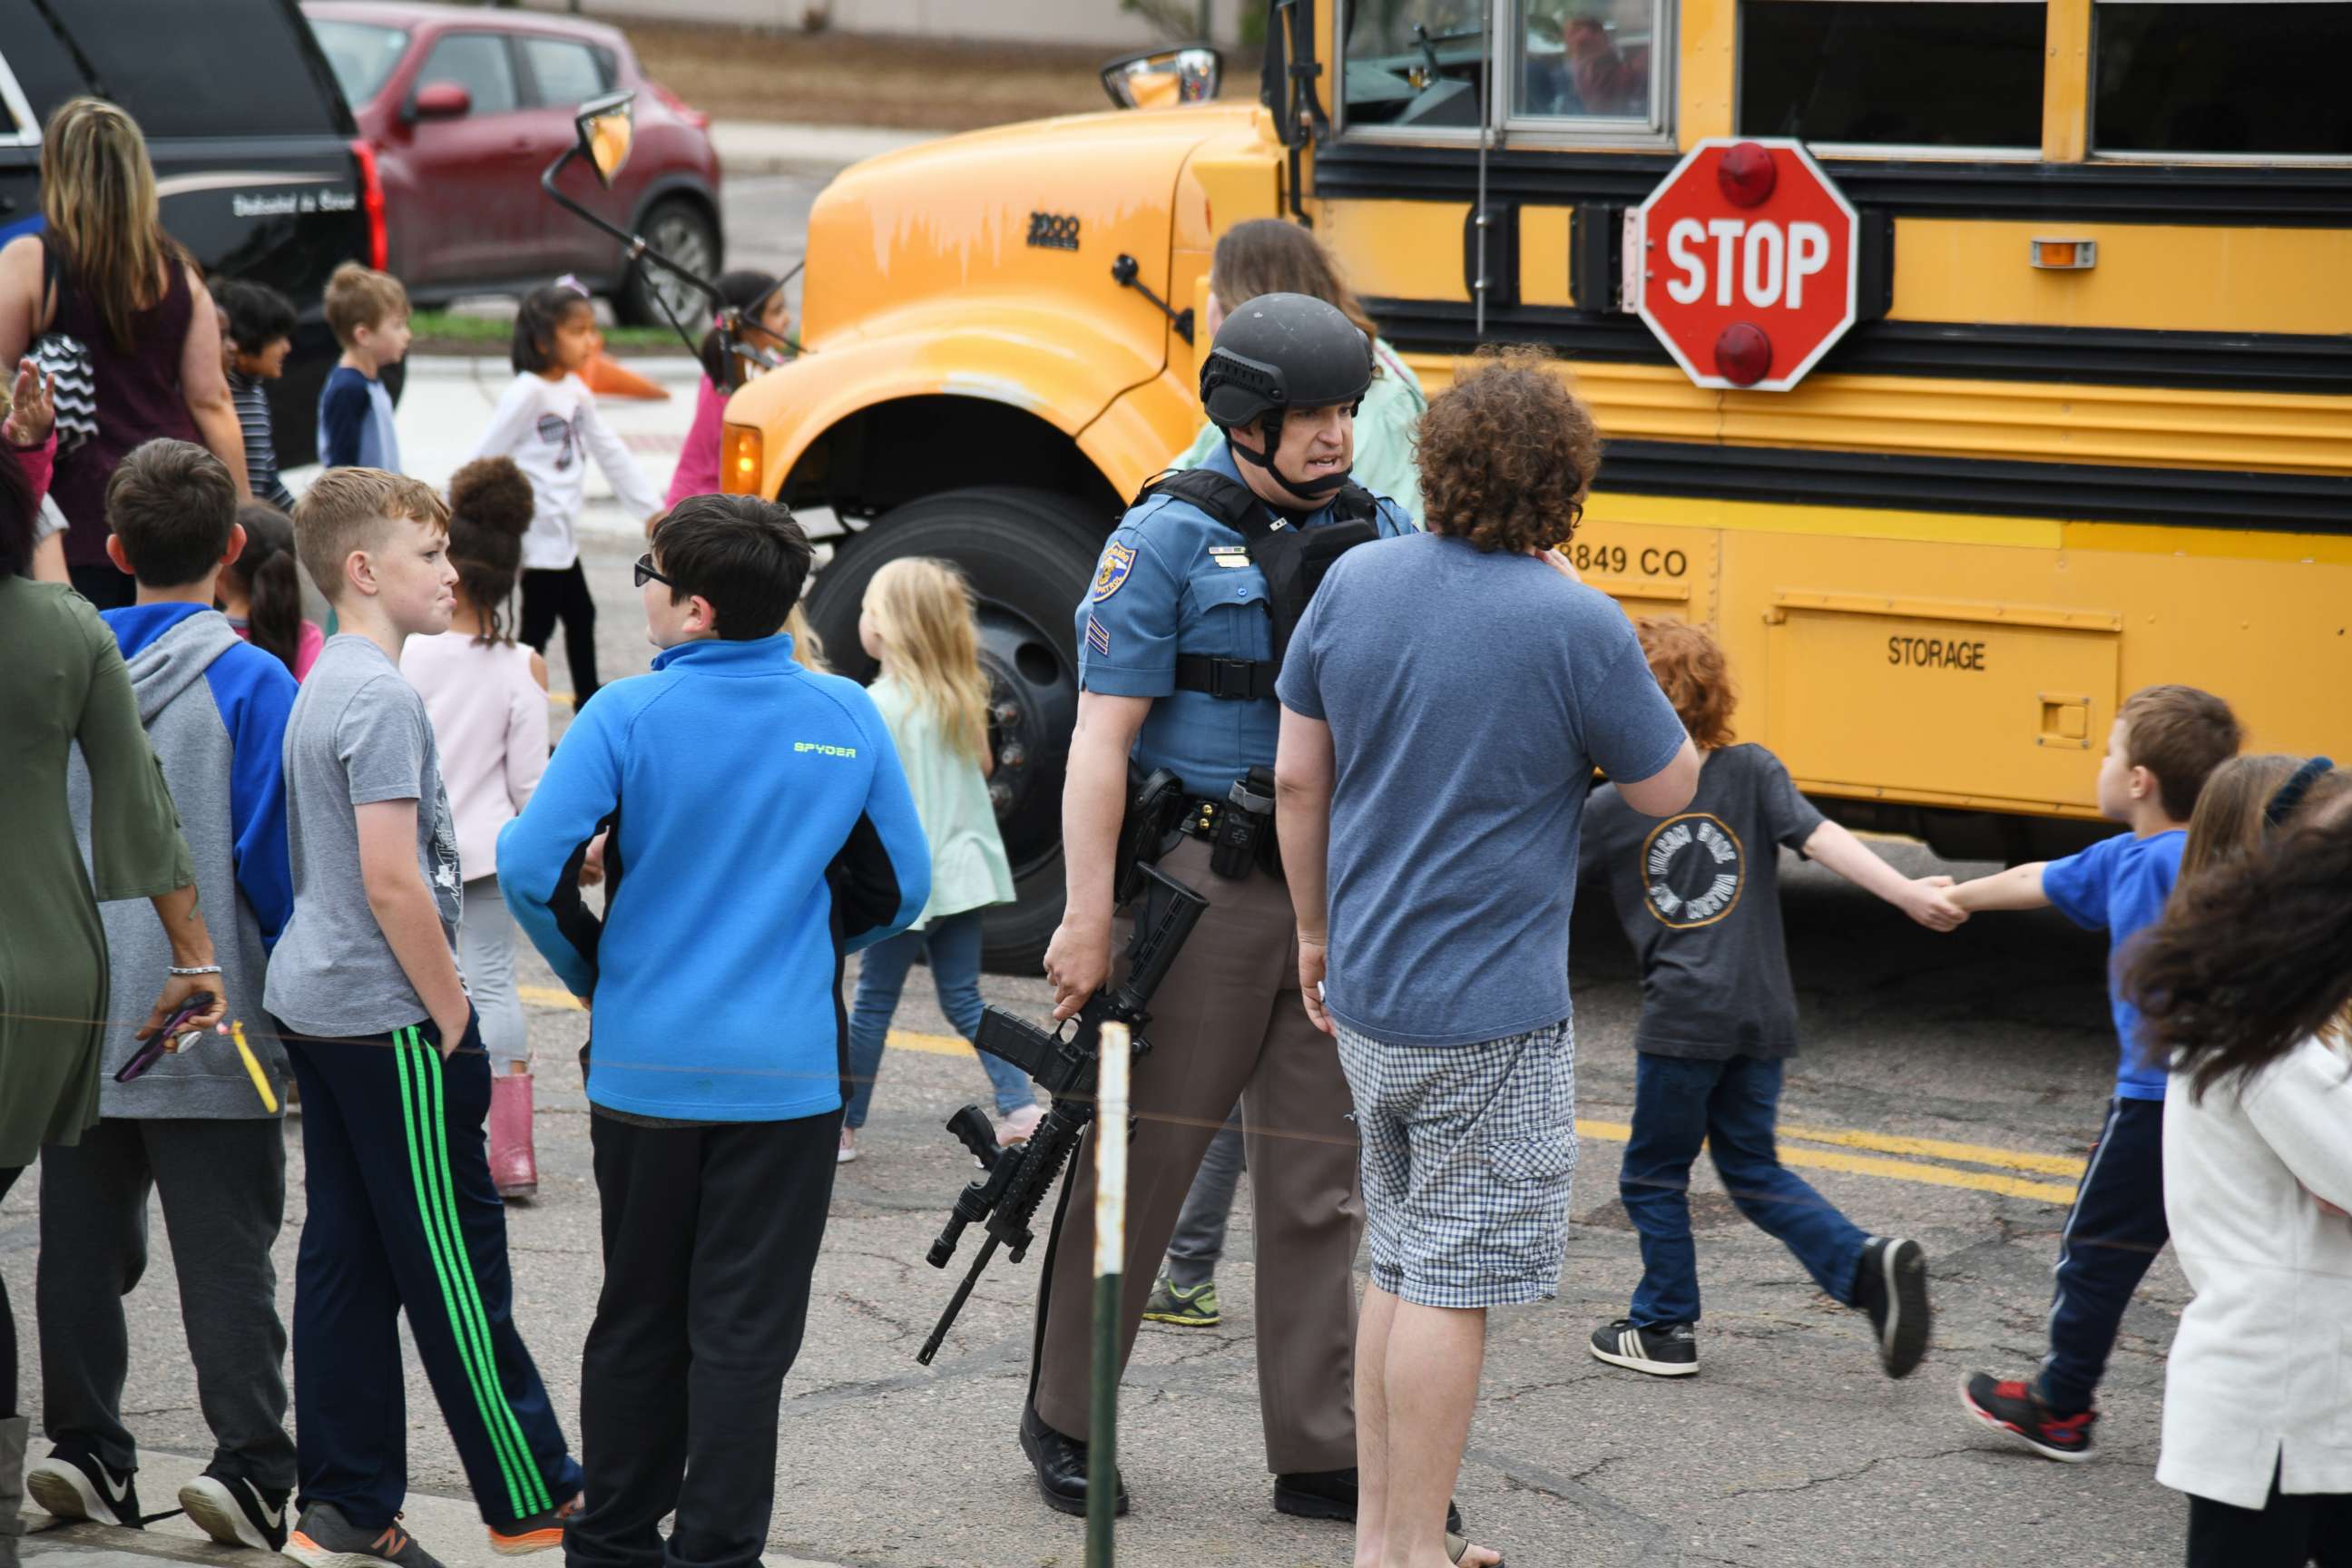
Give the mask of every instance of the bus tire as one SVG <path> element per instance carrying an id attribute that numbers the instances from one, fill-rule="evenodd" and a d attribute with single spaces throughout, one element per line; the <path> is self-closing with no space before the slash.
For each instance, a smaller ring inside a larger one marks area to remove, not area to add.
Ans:
<path id="1" fill-rule="evenodd" d="M 1060 837 L 1060 796 L 1076 700 L 1076 610 L 1088 590 L 1109 521 L 1070 497 L 1039 489 L 990 486 L 940 492 L 905 503 L 837 545 L 807 597 L 807 615 L 835 670 L 864 682 L 876 669 L 859 644 L 857 624 L 866 589 L 883 564 L 909 556 L 949 559 L 963 572 L 980 605 L 982 658 L 994 692 L 991 729 L 999 821 L 1014 877 L 1015 901 L 984 912 L 983 963 L 992 973 L 1035 974 L 1062 913 L 1065 889 Z"/>

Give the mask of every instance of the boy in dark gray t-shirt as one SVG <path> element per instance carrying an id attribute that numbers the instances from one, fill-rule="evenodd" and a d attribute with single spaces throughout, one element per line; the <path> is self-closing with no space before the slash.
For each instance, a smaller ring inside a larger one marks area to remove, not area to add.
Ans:
<path id="1" fill-rule="evenodd" d="M 1883 1369 L 1897 1379 L 1914 1370 L 1926 1348 L 1930 1320 L 1923 1251 L 1914 1240 L 1868 1237 L 1776 1158 L 1775 1130 L 1784 1061 L 1797 1050 L 1797 1018 L 1777 894 L 1778 849 L 1786 845 L 1903 910 L 1929 929 L 1949 931 L 1966 918 L 1946 895 L 1951 878 L 1907 879 L 1806 802 L 1778 759 L 1761 745 L 1730 743 L 1734 697 L 1722 652 L 1703 630 L 1678 621 L 1644 618 L 1636 628 L 1651 670 L 1705 757 L 1696 790 L 1685 809 L 1662 820 L 1637 813 L 1606 785 L 1589 803 L 1580 856 L 1582 875 L 1605 881 L 1642 970 L 1643 997 L 1633 1130 L 1620 1173 L 1621 1198 L 1640 1236 L 1644 1274 L 1627 1315 L 1594 1331 L 1590 1352 L 1600 1361 L 1663 1377 L 1695 1373 L 1699 1296 L 1686 1194 L 1690 1168 L 1704 1142 L 1740 1213 L 1787 1245 L 1824 1292 L 1871 1315 Z"/>

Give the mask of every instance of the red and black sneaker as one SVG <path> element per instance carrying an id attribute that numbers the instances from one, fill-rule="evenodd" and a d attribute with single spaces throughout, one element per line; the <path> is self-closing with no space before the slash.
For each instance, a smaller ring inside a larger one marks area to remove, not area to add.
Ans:
<path id="1" fill-rule="evenodd" d="M 1974 1373 L 1965 1380 L 1960 1393 L 1964 1408 L 1979 1421 L 2009 1434 L 2048 1458 L 2063 1462 L 2079 1462 L 2089 1458 L 2093 1445 L 2092 1429 L 2098 1416 L 2092 1408 L 2060 1417 L 2046 1405 L 2030 1382 L 1996 1379 L 1987 1373 Z"/>

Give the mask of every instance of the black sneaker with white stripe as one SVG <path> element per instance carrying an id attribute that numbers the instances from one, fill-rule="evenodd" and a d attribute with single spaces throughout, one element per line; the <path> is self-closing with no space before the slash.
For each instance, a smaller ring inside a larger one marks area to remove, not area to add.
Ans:
<path id="1" fill-rule="evenodd" d="M 1901 1379 L 1916 1368 L 1924 1357 L 1932 1327 L 1925 1252 L 1916 1241 L 1894 1237 L 1873 1237 L 1866 1242 L 1857 1268 L 1855 1305 L 1869 1313 L 1883 1369 L 1890 1378 Z"/>
<path id="2" fill-rule="evenodd" d="M 25 1490 L 37 1503 L 56 1518 L 136 1529 L 144 1527 L 131 1472 L 116 1474 L 93 1454 L 76 1447 L 54 1447 L 49 1456 L 26 1470 Z"/>
<path id="3" fill-rule="evenodd" d="M 1652 1375 L 1668 1377 L 1692 1375 L 1698 1370 L 1695 1330 L 1688 1322 L 1644 1327 L 1637 1326 L 1629 1319 L 1617 1319 L 1595 1330 L 1588 1346 L 1595 1360 Z"/>
<path id="4" fill-rule="evenodd" d="M 273 1553 L 282 1552 L 288 1541 L 287 1493 L 281 1490 L 264 1491 L 244 1478 L 221 1476 L 208 1470 L 180 1489 L 177 1496 L 184 1511 L 215 1541 L 227 1546 L 243 1546 Z"/>

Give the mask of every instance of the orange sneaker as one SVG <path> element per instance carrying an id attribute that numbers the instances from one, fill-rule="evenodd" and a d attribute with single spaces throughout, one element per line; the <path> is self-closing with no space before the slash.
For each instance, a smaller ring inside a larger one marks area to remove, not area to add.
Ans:
<path id="1" fill-rule="evenodd" d="M 581 1500 L 576 1496 L 551 1511 L 539 1514 L 520 1522 L 511 1531 L 491 1527 L 487 1531 L 493 1551 L 501 1555 L 519 1555 L 562 1548 L 566 1522 L 579 1511 Z"/>

